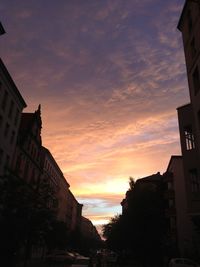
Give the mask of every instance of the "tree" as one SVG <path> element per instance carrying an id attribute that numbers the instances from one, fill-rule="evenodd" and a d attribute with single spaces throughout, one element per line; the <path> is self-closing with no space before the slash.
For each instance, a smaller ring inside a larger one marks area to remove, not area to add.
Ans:
<path id="1" fill-rule="evenodd" d="M 55 215 L 53 211 L 48 208 L 48 199 L 52 197 L 49 187 L 42 182 L 40 184 L 40 191 L 39 187 L 35 188 L 28 184 L 23 180 L 13 175 L 8 175 L 6 176 L 0 177 L 0 189 L 1 193 L 0 198 L 0 232 L 1 237 L 0 242 L 0 248 L 6 260 L 9 267 L 14 265 L 16 261 L 16 255 L 22 250 L 24 250 L 25 258 L 25 263 L 28 258 L 32 247 L 44 239 L 43 235 L 47 234 L 52 223 L 55 219 Z"/>
<path id="2" fill-rule="evenodd" d="M 129 183 L 130 187 L 126 194 L 126 208 L 122 215 L 114 217 L 108 224 L 103 227 L 103 233 L 109 247 L 113 249 L 119 248 L 128 251 L 132 251 L 132 256 L 142 261 L 145 266 L 146 264 L 145 259 L 150 263 L 156 263 L 157 260 L 161 261 L 163 252 L 163 241 L 165 233 L 165 224 L 163 200 L 162 181 L 155 182 L 139 183 L 130 178 Z"/>

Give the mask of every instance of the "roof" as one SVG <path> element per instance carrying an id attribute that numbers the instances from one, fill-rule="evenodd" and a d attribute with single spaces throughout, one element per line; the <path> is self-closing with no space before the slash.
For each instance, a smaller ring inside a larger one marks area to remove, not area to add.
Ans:
<path id="1" fill-rule="evenodd" d="M 136 181 L 136 183 L 151 182 L 153 182 L 160 181 L 160 180 L 162 176 L 159 171 L 158 173 L 145 177 L 141 178 Z"/>
<path id="2" fill-rule="evenodd" d="M 185 0 L 184 6 L 182 12 L 181 13 L 181 17 L 180 15 L 179 21 L 177 27 L 181 32 L 181 25 L 183 17 L 184 12 L 185 12 L 187 0 Z"/>
<path id="3" fill-rule="evenodd" d="M 11 85 L 14 91 L 14 92 L 17 96 L 21 102 L 24 108 L 27 107 L 27 103 L 26 105 L 25 101 L 19 91 L 10 75 L 1 58 L 0 59 L 0 68 L 3 72 L 6 77 Z"/>
<path id="4" fill-rule="evenodd" d="M 188 104 L 185 104 L 176 108 L 178 109 L 176 110 L 184 108 L 191 105 L 191 103 L 186 103 Z"/>
<path id="5" fill-rule="evenodd" d="M 172 161 L 179 159 L 179 160 L 183 158 L 182 157 L 181 155 L 172 155 L 168 164 L 168 166 L 166 172 L 170 171 L 169 170 L 170 164 L 171 166 Z"/>
<path id="6" fill-rule="evenodd" d="M 182 12 L 178 23 L 177 27 L 181 32 L 181 25 L 183 18 L 183 14 L 184 14 L 188 3 L 191 2 L 198 4 L 200 4 L 200 0 L 185 0 L 184 6 Z"/>

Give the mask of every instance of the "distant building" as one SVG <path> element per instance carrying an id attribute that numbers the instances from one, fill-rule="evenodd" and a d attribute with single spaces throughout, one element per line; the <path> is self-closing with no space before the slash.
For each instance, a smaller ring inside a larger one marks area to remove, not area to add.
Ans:
<path id="1" fill-rule="evenodd" d="M 20 123 L 21 115 L 22 110 L 26 107 L 26 104 L 18 89 L 15 84 L 7 70 L 1 59 L 0 60 L 0 176 L 6 174 L 10 169 L 12 163 L 13 155 L 16 144 L 17 136 Z"/>
<path id="2" fill-rule="evenodd" d="M 101 239 L 101 238 L 96 228 L 93 224 L 89 219 L 82 216 L 81 221 L 81 232 L 83 239 L 84 237 L 86 241 L 87 240 L 100 241 Z"/>
<path id="3" fill-rule="evenodd" d="M 71 233 L 76 231 L 80 231 L 81 224 L 82 210 L 83 205 L 79 203 L 73 194 L 70 190 L 68 190 L 67 197 L 67 225 Z"/>
<path id="4" fill-rule="evenodd" d="M 55 210 L 57 217 L 57 219 L 61 221 L 66 222 L 67 213 L 67 209 L 66 205 L 67 201 L 67 193 L 69 189 L 69 185 L 54 158 L 50 151 L 46 148 L 42 146 L 41 161 L 41 165 L 43 173 L 43 177 L 44 181 L 48 182 L 49 185 L 52 190 L 51 189 L 52 193 L 51 203 L 49 203 L 49 208 Z"/>
<path id="5" fill-rule="evenodd" d="M 187 0 L 185 4 L 178 24 L 178 28 L 182 34 L 186 65 L 190 98 L 190 103 L 181 107 L 177 108 L 178 114 L 180 137 L 183 160 L 184 175 L 186 192 L 186 207 L 188 215 L 192 222 L 200 218 L 200 29 L 200 1 L 194 0 Z M 197 234 L 195 231 L 195 226 L 193 223 L 193 235 L 192 233 L 194 249 L 192 250 L 198 249 L 199 245 L 197 238 Z"/>

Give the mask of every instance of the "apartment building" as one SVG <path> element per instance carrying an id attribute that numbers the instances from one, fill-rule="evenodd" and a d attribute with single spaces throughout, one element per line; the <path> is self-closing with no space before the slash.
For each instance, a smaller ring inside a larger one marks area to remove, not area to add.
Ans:
<path id="1" fill-rule="evenodd" d="M 166 218 L 168 225 L 168 234 L 171 241 L 171 245 L 179 252 L 181 256 L 188 256 L 192 248 L 192 224 L 187 212 L 186 189 L 187 191 L 184 177 L 183 162 L 182 156 L 171 156 L 166 172 L 163 175 L 163 182 L 165 186 L 164 196 L 165 200 L 165 210 Z"/>
<path id="2" fill-rule="evenodd" d="M 193 226 L 193 230 L 191 235 L 193 240 L 193 250 L 198 250 L 199 245 L 197 235 L 195 231 L 195 226 L 193 222 L 200 216 L 200 29 L 200 0 L 187 0 L 184 5 L 180 19 L 178 24 L 178 28 L 182 34 L 183 45 L 184 49 L 188 81 L 190 99 L 190 103 L 177 108 L 179 124 L 180 138 L 183 162 L 186 203 L 186 208 L 188 216 Z"/>
<path id="3" fill-rule="evenodd" d="M 35 189 L 37 189 L 39 185 L 42 174 L 42 171 L 40 163 L 41 155 L 41 146 L 42 142 L 41 137 L 42 122 L 41 117 L 41 109 L 40 104 L 37 110 L 33 113 L 22 113 L 19 129 L 19 132 L 17 140 L 17 144 L 14 157 L 13 165 L 13 169 L 16 175 L 20 178 L 24 180 L 29 184 Z"/>
<path id="4" fill-rule="evenodd" d="M 5 174 L 9 171 L 12 164 L 13 155 L 16 144 L 17 136 L 20 123 L 21 115 L 22 111 L 26 106 L 26 104 L 18 89 L 15 84 L 10 75 L 2 60 L 0 58 L 0 176 Z"/>
<path id="5" fill-rule="evenodd" d="M 67 223 L 68 227 L 70 230 L 70 232 L 73 232 L 77 230 L 80 230 L 81 220 L 82 213 L 82 209 L 83 205 L 79 203 L 71 191 L 69 189 L 67 196 L 67 212 L 68 210 L 67 217 Z"/>

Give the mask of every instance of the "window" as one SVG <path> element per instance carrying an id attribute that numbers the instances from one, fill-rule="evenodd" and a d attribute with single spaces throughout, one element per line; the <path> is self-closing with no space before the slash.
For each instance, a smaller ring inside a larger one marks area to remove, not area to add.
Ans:
<path id="1" fill-rule="evenodd" d="M 15 135 L 15 131 L 12 131 L 11 136 L 10 143 L 13 144 L 14 139 Z"/>
<path id="2" fill-rule="evenodd" d="M 0 165 L 2 165 L 3 161 L 3 151 L 4 150 L 0 149 Z"/>
<path id="3" fill-rule="evenodd" d="M 192 22 L 191 10 L 189 8 L 187 16 L 188 22 L 188 26 L 189 34 L 191 32 L 193 24 L 192 26 L 193 23 Z"/>
<path id="4" fill-rule="evenodd" d="M 6 156 L 5 167 L 4 165 L 5 169 L 9 167 L 10 159 L 9 155 Z"/>
<path id="5" fill-rule="evenodd" d="M 16 109 L 15 117 L 14 124 L 17 125 L 19 118 L 19 111 L 20 110 Z"/>
<path id="6" fill-rule="evenodd" d="M 197 52 L 195 44 L 195 39 L 193 38 L 191 42 L 191 46 L 190 44 L 191 48 L 191 53 L 192 57 L 196 57 L 195 56 Z"/>
<path id="7" fill-rule="evenodd" d="M 194 192 L 199 192 L 200 190 L 200 180 L 199 178 L 197 169 L 193 169 L 189 170 L 189 171 L 191 186 L 191 191 Z"/>
<path id="8" fill-rule="evenodd" d="M 13 111 L 14 103 L 11 99 L 10 106 L 8 116 L 10 118 L 12 118 L 13 114 Z"/>
<path id="9" fill-rule="evenodd" d="M 7 137 L 9 133 L 10 126 L 7 122 L 6 124 L 5 131 L 4 132 L 4 136 Z"/>
<path id="10" fill-rule="evenodd" d="M 0 114 L 0 130 L 2 128 L 3 120 L 3 118 Z"/>
<path id="11" fill-rule="evenodd" d="M 176 218 L 175 217 L 171 217 L 170 220 L 170 224 L 171 228 L 174 228 L 172 229 L 176 228 Z"/>
<path id="12" fill-rule="evenodd" d="M 2 109 L 5 110 L 8 98 L 8 92 L 6 91 L 4 91 L 4 94 L 3 99 L 1 105 Z"/>
<path id="13" fill-rule="evenodd" d="M 200 110 L 199 110 L 197 115 L 198 117 L 198 122 L 199 126 L 198 124 L 199 127 L 199 131 L 200 129 Z"/>
<path id="14" fill-rule="evenodd" d="M 175 207 L 175 203 L 174 199 L 169 199 L 169 206 L 170 208 Z"/>
<path id="15" fill-rule="evenodd" d="M 186 128 L 185 126 L 184 133 L 185 137 L 186 147 L 187 150 L 191 150 L 195 148 L 195 144 L 194 135 L 192 131 L 192 127 L 191 126 L 187 126 Z"/>
<path id="16" fill-rule="evenodd" d="M 199 92 L 200 88 L 200 83 L 199 70 L 197 66 L 194 71 L 192 76 L 194 89 L 194 93 L 195 95 Z"/>

